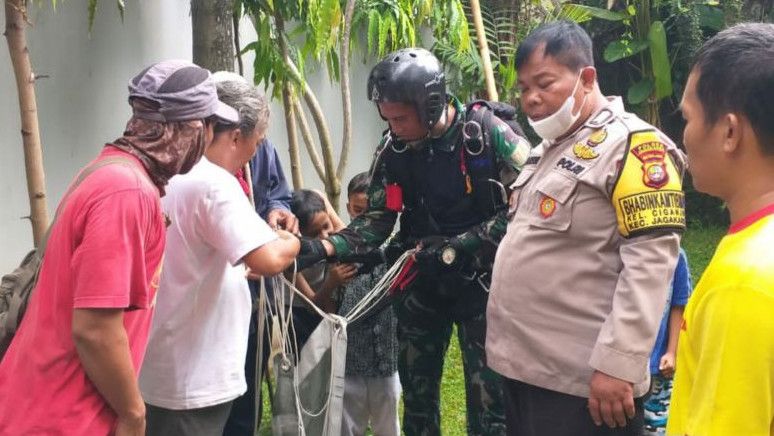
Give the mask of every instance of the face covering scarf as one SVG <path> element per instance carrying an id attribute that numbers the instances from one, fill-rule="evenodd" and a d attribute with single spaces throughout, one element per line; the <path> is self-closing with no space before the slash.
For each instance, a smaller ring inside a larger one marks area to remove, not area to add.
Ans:
<path id="1" fill-rule="evenodd" d="M 579 117 L 581 110 L 585 104 L 587 94 L 585 94 L 577 113 L 573 115 L 572 110 L 575 104 L 575 93 L 579 85 L 581 76 L 579 75 L 572 92 L 562 105 L 556 112 L 545 118 L 540 120 L 534 120 L 528 117 L 528 122 L 537 134 L 545 140 L 552 141 L 558 138 L 569 130 Z"/>
<path id="2" fill-rule="evenodd" d="M 203 120 L 195 120 L 163 123 L 133 116 L 128 122 L 122 137 L 110 144 L 131 154 L 138 158 L 146 169 L 151 179 L 163 195 L 165 186 L 170 178 L 177 174 L 186 174 L 203 155 L 205 147 L 205 129 Z M 152 104 L 136 98 L 132 103 L 133 107 L 148 109 Z"/>

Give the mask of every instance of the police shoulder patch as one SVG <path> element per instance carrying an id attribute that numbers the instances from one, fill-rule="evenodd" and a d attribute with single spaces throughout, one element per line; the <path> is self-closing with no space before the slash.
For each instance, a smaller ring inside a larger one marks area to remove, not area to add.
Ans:
<path id="1" fill-rule="evenodd" d="M 685 230 L 685 202 L 680 173 L 668 153 L 667 147 L 654 130 L 634 132 L 630 136 L 626 154 L 623 159 L 619 176 L 612 194 L 612 199 L 617 217 L 619 232 L 625 237 L 631 237 L 654 230 Z"/>

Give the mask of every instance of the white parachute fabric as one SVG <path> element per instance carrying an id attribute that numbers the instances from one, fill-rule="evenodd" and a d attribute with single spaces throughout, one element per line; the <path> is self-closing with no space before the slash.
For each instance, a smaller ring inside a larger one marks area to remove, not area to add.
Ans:
<path id="1" fill-rule="evenodd" d="M 301 350 L 296 373 L 296 396 L 306 434 L 313 435 L 340 435 L 343 406 L 347 338 L 346 327 L 346 319 L 335 315 L 330 315 L 322 319 Z"/>
<path id="2" fill-rule="evenodd" d="M 275 381 L 272 399 L 272 435 L 279 436 L 312 435 L 317 436 L 339 436 L 341 432 L 347 341 L 347 327 L 352 322 L 364 319 L 384 308 L 389 303 L 390 293 L 395 283 L 406 276 L 406 269 L 411 253 L 407 252 L 390 268 L 371 291 L 344 317 L 334 314 L 325 313 L 304 296 L 292 283 L 282 277 L 274 279 L 274 301 L 259 310 L 268 311 L 272 320 L 270 324 L 271 350 L 269 361 L 270 374 Z M 293 343 L 291 307 L 294 294 L 305 300 L 307 304 L 323 318 L 296 357 L 294 351 L 298 347 Z"/>

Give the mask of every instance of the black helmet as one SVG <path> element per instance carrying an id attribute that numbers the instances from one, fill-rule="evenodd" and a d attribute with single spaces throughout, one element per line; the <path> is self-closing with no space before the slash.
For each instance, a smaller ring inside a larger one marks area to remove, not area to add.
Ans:
<path id="1" fill-rule="evenodd" d="M 439 120 L 446 104 L 446 90 L 444 73 L 439 61 L 430 51 L 420 48 L 405 48 L 389 54 L 373 68 L 369 76 L 367 86 L 368 98 L 376 103 L 385 102 L 394 102 L 409 103 L 415 106 L 421 121 L 428 129 L 433 127 Z"/>

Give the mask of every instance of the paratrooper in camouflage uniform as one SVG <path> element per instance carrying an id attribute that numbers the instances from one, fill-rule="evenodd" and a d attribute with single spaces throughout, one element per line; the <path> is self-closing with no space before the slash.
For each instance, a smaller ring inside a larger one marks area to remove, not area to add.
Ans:
<path id="1" fill-rule="evenodd" d="M 499 377 L 486 366 L 484 347 L 486 328 L 485 311 L 488 294 L 485 288 L 496 248 L 507 227 L 503 197 L 508 198 L 504 187 L 513 182 L 530 149 L 528 142 L 503 121 L 495 116 L 486 116 L 480 125 L 484 141 L 477 147 L 465 142 L 462 128 L 471 117 L 467 110 L 489 110 L 481 107 L 470 109 L 446 93 L 443 71 L 436 58 L 423 49 L 405 49 L 389 55 L 373 69 L 369 78 L 368 93 L 391 128 L 378 147 L 371 170 L 368 210 L 343 230 L 322 243 L 315 251 L 323 250 L 343 261 L 361 258 L 380 246 L 391 234 L 400 214 L 400 230 L 395 239 L 400 251 L 422 245 L 415 255 L 421 273 L 395 307 L 398 319 L 399 373 L 404 392 L 403 431 L 408 435 L 440 435 L 440 388 L 444 359 L 453 328 L 456 323 L 463 359 L 467 404 L 467 430 L 470 435 L 505 435 L 504 412 Z M 404 138 L 396 127 L 396 121 L 385 110 L 385 103 L 411 104 L 427 133 L 420 139 Z M 446 127 L 433 137 L 443 122 Z"/>

